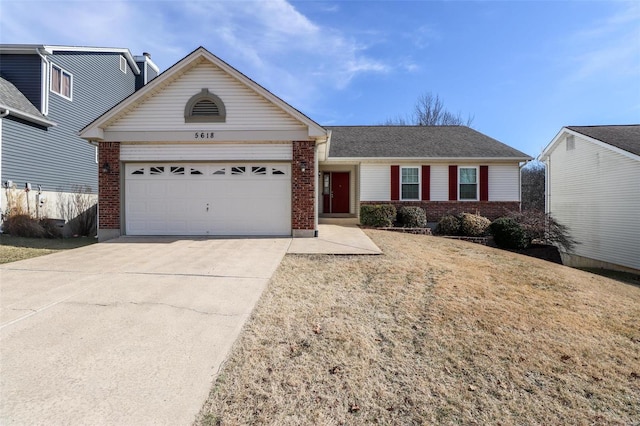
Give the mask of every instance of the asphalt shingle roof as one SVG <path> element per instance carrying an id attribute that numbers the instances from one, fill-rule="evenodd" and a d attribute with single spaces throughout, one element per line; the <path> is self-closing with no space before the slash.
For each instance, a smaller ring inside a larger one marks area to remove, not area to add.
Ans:
<path id="1" fill-rule="evenodd" d="M 40 118 L 47 119 L 12 83 L 0 77 L 0 105 Z"/>
<path id="2" fill-rule="evenodd" d="M 324 127 L 332 131 L 329 158 L 486 158 L 530 158 L 530 156 L 468 127 L 461 126 L 330 126 Z"/>
<path id="3" fill-rule="evenodd" d="M 566 126 L 569 129 L 613 146 L 634 154 L 640 155 L 640 125 L 604 125 L 600 126 Z"/>

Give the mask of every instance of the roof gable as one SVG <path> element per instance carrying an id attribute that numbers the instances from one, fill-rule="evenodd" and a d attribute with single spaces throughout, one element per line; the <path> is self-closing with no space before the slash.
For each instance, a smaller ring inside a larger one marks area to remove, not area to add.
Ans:
<path id="1" fill-rule="evenodd" d="M 517 161 L 524 161 L 532 159 L 530 156 L 468 127 L 464 126 L 340 126 L 334 127 L 328 126 L 331 133 L 329 152 L 329 159 L 350 158 L 369 158 L 373 159 L 390 158 L 461 159 L 505 159 Z"/>
<path id="2" fill-rule="evenodd" d="M 138 91 L 90 124 L 81 131 L 81 137 L 91 140 L 108 140 L 106 133 L 139 131 L 188 132 L 207 130 L 226 132 L 226 137 L 234 138 L 231 132 L 288 131 L 306 139 L 326 139 L 326 131 L 318 124 L 202 47 L 200 47 L 167 70 Z M 225 122 L 217 123 L 185 123 L 184 110 L 186 103 L 205 87 L 225 103 L 227 116 Z"/>
<path id="3" fill-rule="evenodd" d="M 640 125 L 607 125 L 603 126 L 569 126 L 563 127 L 542 152 L 538 158 L 543 161 L 550 156 L 552 152 L 567 135 L 574 135 L 605 148 L 635 159 L 640 159 Z"/>
<path id="4" fill-rule="evenodd" d="M 611 125 L 609 126 L 567 126 L 567 128 L 579 133 L 636 155 L 640 155 L 640 125 Z"/>

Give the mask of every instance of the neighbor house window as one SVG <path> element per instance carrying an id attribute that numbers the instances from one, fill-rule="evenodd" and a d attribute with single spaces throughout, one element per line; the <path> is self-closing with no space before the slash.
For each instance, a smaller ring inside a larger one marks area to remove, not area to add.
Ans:
<path id="1" fill-rule="evenodd" d="M 478 171 L 476 167 L 459 167 L 459 200 L 477 200 L 478 178 Z"/>
<path id="2" fill-rule="evenodd" d="M 568 135 L 566 138 L 566 149 L 567 151 L 576 149 L 575 148 L 575 139 L 573 135 Z"/>
<path id="3" fill-rule="evenodd" d="M 401 196 L 403 200 L 419 200 L 419 167 L 402 167 L 401 170 Z"/>
<path id="4" fill-rule="evenodd" d="M 66 98 L 71 99 L 72 95 L 72 75 L 58 66 L 52 64 L 51 69 L 51 91 L 60 95 Z"/>
<path id="5" fill-rule="evenodd" d="M 120 56 L 120 70 L 124 73 L 126 74 L 127 68 L 127 64 L 126 60 L 124 56 Z"/>

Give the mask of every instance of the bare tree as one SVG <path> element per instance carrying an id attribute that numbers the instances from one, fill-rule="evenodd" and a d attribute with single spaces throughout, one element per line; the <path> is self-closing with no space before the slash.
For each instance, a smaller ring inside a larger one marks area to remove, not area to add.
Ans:
<path id="1" fill-rule="evenodd" d="M 522 199 L 522 209 L 526 211 L 538 211 L 543 212 L 545 209 L 545 167 L 543 163 L 537 161 L 530 163 L 522 169 L 521 177 Z"/>
<path id="2" fill-rule="evenodd" d="M 471 127 L 473 120 L 473 116 L 468 116 L 465 120 L 460 113 L 454 113 L 446 109 L 443 102 L 438 95 L 433 95 L 430 91 L 419 96 L 414 107 L 414 111 L 412 116 L 406 118 L 399 116 L 395 118 L 389 119 L 384 123 L 387 125 L 409 125 L 432 126 L 461 125 Z"/>

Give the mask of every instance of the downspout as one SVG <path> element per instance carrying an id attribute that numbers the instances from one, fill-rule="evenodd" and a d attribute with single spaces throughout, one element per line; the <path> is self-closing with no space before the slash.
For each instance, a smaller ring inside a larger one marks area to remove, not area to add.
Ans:
<path id="1" fill-rule="evenodd" d="M 522 162 L 524 163 L 519 164 L 519 210 L 521 213 L 522 209 L 522 169 L 527 165 L 529 161 Z"/>
<path id="2" fill-rule="evenodd" d="M 42 79 L 42 86 L 43 90 L 41 94 L 42 96 L 42 104 L 41 106 L 42 114 L 46 116 L 48 115 L 49 97 L 49 62 L 47 58 L 41 53 L 40 48 L 36 48 L 36 52 L 40 57 L 45 65 L 45 66 L 42 70 L 43 74 Z"/>
<path id="3" fill-rule="evenodd" d="M 2 121 L 1 119 L 9 115 L 9 110 L 7 109 L 3 109 L 5 110 L 0 111 L 0 178 L 2 175 L 2 168 L 1 170 L 2 160 L 1 156 L 2 148 Z M 0 214 L 4 211 L 2 205 L 2 196 L 0 196 Z M 0 182 L 0 185 L 4 185 L 4 183 Z M 1 216 L 0 219 L 2 219 Z"/>
<path id="4" fill-rule="evenodd" d="M 321 184 L 319 172 L 319 160 L 318 156 L 319 146 L 325 145 L 327 149 L 325 149 L 325 156 L 324 161 L 328 155 L 327 148 L 328 150 L 328 141 L 331 135 L 331 131 L 328 131 L 328 136 L 323 142 L 315 144 L 315 163 L 314 174 L 313 179 L 315 180 L 314 189 L 314 195 L 315 199 L 314 206 L 314 217 L 315 237 L 319 236 L 318 235 L 319 217 L 319 187 Z"/>
<path id="5" fill-rule="evenodd" d="M 551 171 L 551 157 L 549 154 L 545 162 L 545 213 L 550 213 L 551 186 L 550 185 L 551 181 L 550 177 Z"/>

